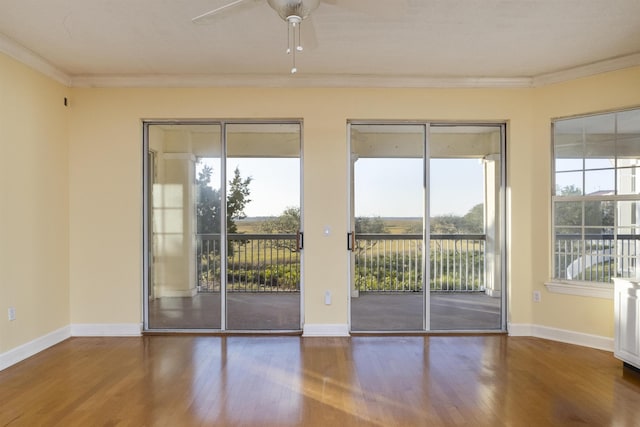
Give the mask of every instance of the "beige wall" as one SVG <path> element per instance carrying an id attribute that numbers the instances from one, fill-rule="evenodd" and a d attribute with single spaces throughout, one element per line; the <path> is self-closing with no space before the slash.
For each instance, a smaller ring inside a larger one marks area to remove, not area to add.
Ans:
<path id="1" fill-rule="evenodd" d="M 304 118 L 305 322 L 314 324 L 347 323 L 348 259 L 343 243 L 347 227 L 347 170 L 346 119 L 488 120 L 508 122 L 509 322 L 521 324 L 535 324 L 612 337 L 612 301 L 547 293 L 543 284 L 550 274 L 550 119 L 554 117 L 640 105 L 640 67 L 535 89 L 269 89 L 247 88 L 174 89 L 133 89 L 65 88 L 0 55 L 0 178 L 0 353 L 71 323 L 136 323 L 142 320 L 142 231 L 141 118 Z M 5 320 L 8 305 L 17 307 L 18 321 Z M 323 305 L 324 290 L 330 290 L 334 297 L 332 306 Z M 542 290 L 542 303 L 532 304 L 531 291 Z M 323 225 L 330 225 L 334 233 L 328 238 L 322 235 Z M 62 97 L 70 96 L 71 108 L 63 108 Z"/>
<path id="2" fill-rule="evenodd" d="M 519 255 L 512 257 L 512 280 L 519 284 L 511 298 L 513 322 L 531 322 L 531 295 L 533 270 L 531 246 L 532 232 L 531 200 L 535 169 L 529 161 L 532 149 L 532 91 L 528 89 L 253 89 L 212 88 L 208 89 L 74 89 L 72 99 L 74 110 L 70 143 L 71 241 L 71 323 L 100 323 L 139 322 L 141 318 L 141 174 L 141 118 L 304 118 L 304 140 L 305 322 L 314 324 L 347 323 L 348 261 L 344 240 L 347 229 L 347 162 L 346 119 L 405 119 L 510 121 L 510 158 L 519 174 L 511 178 L 513 186 L 525 190 L 513 193 L 513 249 Z M 325 289 L 334 295 L 332 306 L 323 305 Z M 333 231 L 329 238 L 323 237 L 323 225 L 330 225 Z M 90 252 L 86 248 L 95 240 L 101 245 Z"/>
<path id="3" fill-rule="evenodd" d="M 347 172 L 346 119 L 506 120 L 509 124 L 508 144 L 509 249 L 508 268 L 509 294 L 509 322 L 523 324 L 537 324 L 612 337 L 612 302 L 608 300 L 548 294 L 543 285 L 550 272 L 549 205 L 550 141 L 549 122 L 551 117 L 640 104 L 638 85 L 640 69 L 636 68 L 542 88 L 528 89 L 261 89 L 239 88 L 183 89 L 77 89 L 73 90 L 74 111 L 71 142 L 72 278 L 72 322 L 137 322 L 141 320 L 140 293 L 141 189 L 128 183 L 140 181 L 140 118 L 304 118 L 304 124 L 305 290 L 305 323 L 347 323 L 348 267 L 343 238 L 347 230 Z M 105 257 L 114 252 L 122 268 L 108 270 L 89 281 L 98 258 L 91 262 L 84 251 L 91 227 L 87 210 L 98 206 L 113 210 L 102 219 L 111 226 L 100 232 Z M 98 191 L 87 184 L 110 172 L 120 164 L 118 176 Z M 91 168 L 82 166 L 96 150 L 106 155 L 102 166 Z M 533 305 L 531 295 L 534 289 L 543 291 L 543 302 Z M 329 290 L 335 295 L 331 306 L 323 305 L 324 290 Z M 324 224 L 332 226 L 333 236 L 324 239 L 322 232 Z M 120 307 L 117 313 L 110 307 Z"/>
<path id="4" fill-rule="evenodd" d="M 608 110 L 640 106 L 640 66 L 632 69 L 581 79 L 566 83 L 546 86 L 535 90 L 534 102 L 536 115 L 533 131 L 535 138 L 535 149 L 532 153 L 532 161 L 539 166 L 536 171 L 537 179 L 536 187 L 532 188 L 533 199 L 532 214 L 536 220 L 534 224 L 534 238 L 531 243 L 536 255 L 535 262 L 543 268 L 535 269 L 532 277 L 534 288 L 542 292 L 542 302 L 533 305 L 533 323 L 541 325 L 608 337 L 613 337 L 613 300 L 548 293 L 543 283 L 551 276 L 551 253 L 550 232 L 551 214 L 550 195 L 550 155 L 550 121 L 554 118 Z"/>
<path id="5" fill-rule="evenodd" d="M 0 354 L 70 324 L 68 241 L 69 237 L 68 182 L 68 124 L 71 109 L 63 105 L 63 98 L 69 94 L 66 88 L 5 56 L 0 55 Z M 17 316 L 15 321 L 8 322 L 7 309 L 15 306 Z"/>

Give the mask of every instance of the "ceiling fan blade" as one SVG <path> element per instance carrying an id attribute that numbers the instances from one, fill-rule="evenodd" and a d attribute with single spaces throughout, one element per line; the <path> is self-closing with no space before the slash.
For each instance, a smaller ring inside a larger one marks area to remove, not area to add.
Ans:
<path id="1" fill-rule="evenodd" d="M 210 20 L 220 15 L 240 8 L 243 6 L 252 6 L 260 0 L 234 0 L 224 5 L 192 18 L 192 22 L 200 24 L 202 23 L 206 23 Z"/>
<path id="2" fill-rule="evenodd" d="M 300 27 L 300 31 L 301 43 L 305 50 L 312 50 L 318 47 L 318 42 L 316 34 L 315 27 L 312 16 L 308 16 L 302 23 Z"/>

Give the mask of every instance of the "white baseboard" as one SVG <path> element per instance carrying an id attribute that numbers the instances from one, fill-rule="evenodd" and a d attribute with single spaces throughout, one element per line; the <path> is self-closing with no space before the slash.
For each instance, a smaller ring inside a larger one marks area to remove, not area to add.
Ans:
<path id="1" fill-rule="evenodd" d="M 589 334 L 572 331 L 537 325 L 536 324 L 535 332 L 535 336 L 541 338 L 589 347 L 613 352 L 614 348 L 614 339 L 612 338 Z"/>
<path id="2" fill-rule="evenodd" d="M 531 324 L 519 324 L 509 323 L 507 327 L 509 337 L 510 336 L 534 336 L 534 333 L 533 333 L 535 325 Z"/>
<path id="3" fill-rule="evenodd" d="M 583 333 L 567 330 L 539 325 L 529 324 L 509 324 L 508 329 L 510 336 L 531 336 L 572 344 L 613 352 L 614 348 L 614 338 Z"/>
<path id="4" fill-rule="evenodd" d="M 118 323 L 116 324 L 73 324 L 61 328 L 6 352 L 0 355 L 0 371 L 5 369 L 73 336 L 97 337 L 110 336 L 141 336 L 142 325 L 138 323 Z M 508 329 L 510 336 L 531 336 L 604 350 L 613 352 L 614 346 L 613 338 L 606 337 L 532 324 L 519 324 L 509 323 Z M 348 324 L 305 324 L 303 330 L 303 337 L 346 337 L 350 336 Z"/>
<path id="5" fill-rule="evenodd" d="M 71 336 L 71 330 L 70 326 L 66 326 L 37 338 L 29 342 L 12 349 L 0 355 L 0 371 L 5 369 L 42 351 L 50 347 L 63 341 Z"/>
<path id="6" fill-rule="evenodd" d="M 101 323 L 99 324 L 71 324 L 71 336 L 88 337 L 127 336 L 141 336 L 142 326 L 140 323 Z"/>
<path id="7" fill-rule="evenodd" d="M 303 328 L 303 337 L 345 337 L 350 336 L 348 324 L 305 324 Z"/>

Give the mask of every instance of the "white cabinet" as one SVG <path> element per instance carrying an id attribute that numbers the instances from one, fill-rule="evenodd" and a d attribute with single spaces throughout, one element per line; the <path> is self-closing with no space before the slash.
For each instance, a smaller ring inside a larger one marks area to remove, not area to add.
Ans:
<path id="1" fill-rule="evenodd" d="M 614 353 L 615 357 L 640 369 L 640 282 L 617 278 L 614 278 L 614 302 L 615 324 Z"/>

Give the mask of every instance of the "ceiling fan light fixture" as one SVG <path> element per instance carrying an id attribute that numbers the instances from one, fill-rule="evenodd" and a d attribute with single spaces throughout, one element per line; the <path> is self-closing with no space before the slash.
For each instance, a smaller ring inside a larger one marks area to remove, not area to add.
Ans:
<path id="1" fill-rule="evenodd" d="M 300 34 L 302 21 L 309 16 L 311 12 L 319 6 L 321 0 L 266 0 L 270 7 L 276 11 L 281 18 L 287 22 L 288 29 L 287 34 L 287 46 L 286 53 L 292 55 L 292 63 L 291 74 L 297 73 L 296 60 L 296 52 L 301 52 L 304 50 L 301 44 Z"/>
<path id="2" fill-rule="evenodd" d="M 298 70 L 296 66 L 296 51 L 301 53 L 304 49 L 301 43 L 301 25 L 303 20 L 309 17 L 312 12 L 317 8 L 322 1 L 332 2 L 337 0 L 266 0 L 267 4 L 287 23 L 287 46 L 286 53 L 292 55 L 292 63 L 291 73 L 295 74 Z M 237 8 L 250 5 L 254 5 L 265 0 L 227 0 L 227 4 L 197 16 L 191 20 L 195 23 L 204 22 L 209 18 L 226 13 Z M 312 29 L 313 31 L 313 24 L 309 23 Z M 312 30 L 310 34 L 315 34 Z"/>
<path id="3" fill-rule="evenodd" d="M 287 21 L 289 16 L 297 16 L 302 20 L 308 17 L 310 13 L 318 7 L 320 3 L 320 0 L 266 0 L 272 9 L 274 9 L 283 20 Z"/>

